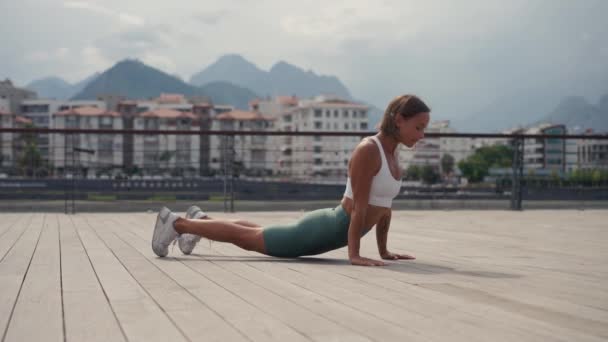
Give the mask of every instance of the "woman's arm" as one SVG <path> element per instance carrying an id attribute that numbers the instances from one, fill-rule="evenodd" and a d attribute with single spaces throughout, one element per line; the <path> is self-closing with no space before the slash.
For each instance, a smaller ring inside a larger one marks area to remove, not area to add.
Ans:
<path id="1" fill-rule="evenodd" d="M 381 166 L 381 161 L 379 151 L 374 142 L 367 141 L 360 144 L 355 150 L 352 155 L 349 167 L 349 172 L 353 194 L 353 200 L 354 204 L 351 213 L 350 223 L 348 233 L 348 248 L 349 258 L 352 265 L 373 266 L 380 266 L 385 264 L 383 262 L 366 258 L 360 257 L 360 241 L 362 232 L 364 228 L 372 180 L 374 176 L 379 170 Z"/>
<path id="2" fill-rule="evenodd" d="M 387 246 L 387 242 L 388 232 L 390 224 L 392 209 L 388 214 L 381 219 L 376 226 L 376 236 L 378 249 L 379 253 L 382 257 L 388 253 Z"/>
<path id="3" fill-rule="evenodd" d="M 387 248 L 387 243 L 388 233 L 390 225 L 392 213 L 392 209 L 389 213 L 380 220 L 376 227 L 376 234 L 378 249 L 380 255 L 382 259 L 393 260 L 402 259 L 411 260 L 416 258 L 410 255 L 402 254 L 398 254 L 389 252 Z"/>

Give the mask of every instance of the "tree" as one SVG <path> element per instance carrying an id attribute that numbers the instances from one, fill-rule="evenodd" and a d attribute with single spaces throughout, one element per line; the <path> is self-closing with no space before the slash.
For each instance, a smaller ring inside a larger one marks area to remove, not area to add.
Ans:
<path id="1" fill-rule="evenodd" d="M 420 175 L 421 171 L 419 166 L 415 165 L 410 165 L 406 171 L 406 179 L 415 181 L 420 179 Z"/>
<path id="2" fill-rule="evenodd" d="M 424 183 L 429 184 L 433 184 L 437 182 L 440 178 L 439 174 L 433 166 L 429 165 L 424 165 L 421 169 L 420 171 L 421 177 Z"/>
<path id="3" fill-rule="evenodd" d="M 463 160 L 458 163 L 459 168 L 467 179 L 471 182 L 478 182 L 483 180 L 485 176 L 487 176 L 490 168 L 495 167 L 501 168 L 510 167 L 512 166 L 513 152 L 509 146 L 499 145 L 487 146 L 477 149 L 474 154 Z"/>
<path id="4" fill-rule="evenodd" d="M 454 157 L 450 154 L 447 153 L 442 156 L 441 161 L 440 160 L 441 164 L 442 172 L 446 175 L 450 175 L 453 171 L 455 162 Z"/>
<path id="5" fill-rule="evenodd" d="M 34 176 L 37 170 L 41 167 L 43 163 L 41 155 L 35 143 L 28 143 L 25 148 L 22 155 L 19 160 L 19 165 L 25 176 Z"/>

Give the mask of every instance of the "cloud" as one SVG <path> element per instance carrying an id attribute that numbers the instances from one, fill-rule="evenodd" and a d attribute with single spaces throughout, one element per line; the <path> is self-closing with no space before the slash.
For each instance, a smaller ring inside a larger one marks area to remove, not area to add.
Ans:
<path id="1" fill-rule="evenodd" d="M 101 6 L 97 5 L 93 3 L 81 1 L 67 1 L 63 4 L 65 8 L 72 9 L 81 9 L 89 11 L 100 14 L 108 15 L 112 15 L 115 13 L 110 10 Z"/>
<path id="2" fill-rule="evenodd" d="M 220 10 L 200 12 L 192 16 L 194 20 L 202 23 L 206 25 L 216 25 L 218 24 L 232 13 L 232 11 L 227 9 L 220 9 Z"/>
<path id="3" fill-rule="evenodd" d="M 146 23 L 144 19 L 135 15 L 123 12 L 117 12 L 107 8 L 100 5 L 89 2 L 79 1 L 67 1 L 63 3 L 65 8 L 70 9 L 77 9 L 84 10 L 95 13 L 111 17 L 123 24 L 127 25 L 136 26 L 142 26 Z"/>
<path id="4" fill-rule="evenodd" d="M 48 62 L 57 61 L 55 62 L 64 61 L 68 56 L 71 49 L 64 47 L 59 47 L 59 48 L 48 50 L 38 50 L 27 53 L 25 57 L 27 61 L 36 63 L 41 62 Z"/>
<path id="5" fill-rule="evenodd" d="M 145 23 L 144 19 L 127 13 L 118 13 L 118 17 L 121 22 L 129 25 L 138 26 L 143 26 Z"/>

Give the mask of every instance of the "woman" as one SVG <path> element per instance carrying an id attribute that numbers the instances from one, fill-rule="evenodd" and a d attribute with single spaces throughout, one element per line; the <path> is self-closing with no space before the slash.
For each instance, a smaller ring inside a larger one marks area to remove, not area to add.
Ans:
<path id="1" fill-rule="evenodd" d="M 412 148 L 422 137 L 430 119 L 430 110 L 424 102 L 414 95 L 404 95 L 396 98 L 388 105 L 381 123 L 380 132 L 374 136 L 363 139 L 353 152 L 349 165 L 347 184 L 343 199 L 338 207 L 312 211 L 294 224 L 263 227 L 245 220 L 212 220 L 196 207 L 189 208 L 185 218 L 181 218 L 166 208 L 160 209 L 153 234 L 152 249 L 160 257 L 167 256 L 169 246 L 177 237 L 181 251 L 189 255 L 201 236 L 216 241 L 232 243 L 244 249 L 278 257 L 294 257 L 319 254 L 348 245 L 348 253 L 351 264 L 366 266 L 384 266 L 384 262 L 360 256 L 360 239 L 375 225 L 378 250 L 381 258 L 389 260 L 404 259 L 414 259 L 413 256 L 392 253 L 387 250 L 387 237 L 391 219 L 391 203 L 401 189 L 401 172 L 398 165 L 397 148 L 400 143 Z"/>

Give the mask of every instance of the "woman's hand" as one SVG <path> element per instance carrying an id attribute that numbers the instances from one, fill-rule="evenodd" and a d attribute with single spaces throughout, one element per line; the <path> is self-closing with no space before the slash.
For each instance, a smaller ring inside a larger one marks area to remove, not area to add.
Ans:
<path id="1" fill-rule="evenodd" d="M 363 266 L 384 266 L 387 264 L 381 261 L 371 259 L 358 256 L 356 257 L 352 257 L 351 256 L 350 261 L 352 265 Z"/>
<path id="2" fill-rule="evenodd" d="M 399 254 L 388 252 L 381 254 L 382 259 L 389 260 L 397 260 L 401 259 L 406 260 L 412 260 L 416 259 L 415 257 L 410 255 L 404 254 Z"/>

